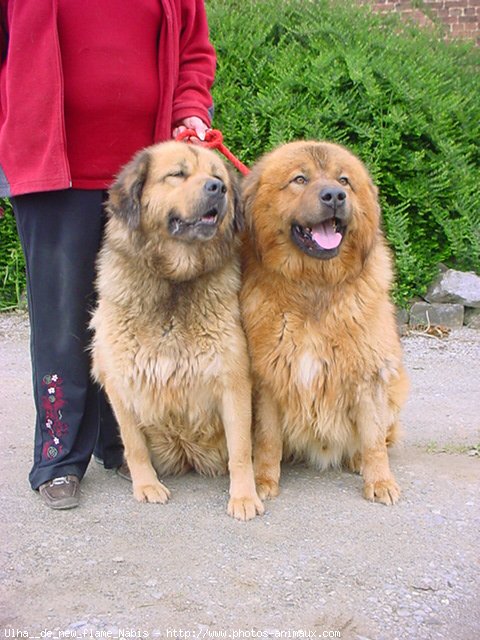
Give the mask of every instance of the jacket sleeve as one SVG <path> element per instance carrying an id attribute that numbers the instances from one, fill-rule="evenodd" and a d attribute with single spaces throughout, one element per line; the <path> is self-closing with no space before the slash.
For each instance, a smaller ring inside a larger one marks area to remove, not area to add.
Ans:
<path id="1" fill-rule="evenodd" d="M 209 39 L 209 33 L 206 13 L 203 0 L 181 0 L 181 14 L 178 81 L 174 93 L 172 121 L 177 123 L 187 117 L 194 116 L 200 117 L 206 124 L 210 125 L 213 111 L 212 97 L 210 91 L 214 79 L 216 64 L 216 57 L 214 48 Z"/>

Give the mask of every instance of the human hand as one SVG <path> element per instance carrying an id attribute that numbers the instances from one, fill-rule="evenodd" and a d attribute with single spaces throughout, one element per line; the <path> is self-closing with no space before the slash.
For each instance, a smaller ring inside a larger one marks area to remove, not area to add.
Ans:
<path id="1" fill-rule="evenodd" d="M 197 135 L 197 138 L 191 138 L 191 142 L 200 141 L 204 141 L 206 132 L 210 129 L 199 117 L 195 116 L 191 116 L 183 120 L 173 129 L 172 136 L 174 139 L 181 133 L 187 129 L 191 129 L 195 131 Z"/>

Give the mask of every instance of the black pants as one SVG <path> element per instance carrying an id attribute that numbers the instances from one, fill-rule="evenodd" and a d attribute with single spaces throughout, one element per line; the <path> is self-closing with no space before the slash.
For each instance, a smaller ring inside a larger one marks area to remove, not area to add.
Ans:
<path id="1" fill-rule="evenodd" d="M 95 302 L 95 260 L 101 241 L 104 223 L 103 190 L 69 190 L 23 195 L 12 199 L 20 239 L 26 260 L 28 301 L 31 329 L 31 353 L 33 376 L 33 388 L 36 411 L 34 461 L 30 476 L 31 487 L 35 489 L 53 478 L 69 474 L 83 477 L 93 452 L 103 459 L 106 468 L 115 468 L 123 462 L 123 451 L 115 418 L 105 395 L 91 379 L 88 346 L 91 337 L 88 326 L 91 311 Z"/>

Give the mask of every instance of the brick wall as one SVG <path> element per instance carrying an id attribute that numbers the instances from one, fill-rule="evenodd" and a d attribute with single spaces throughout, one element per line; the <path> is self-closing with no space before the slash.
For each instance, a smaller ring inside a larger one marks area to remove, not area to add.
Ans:
<path id="1" fill-rule="evenodd" d="M 428 26 L 433 21 L 441 23 L 446 26 L 446 35 L 450 38 L 470 38 L 480 44 L 480 0 L 426 0 L 416 1 L 402 0 L 398 1 L 390 0 L 362 0 L 370 3 L 377 11 L 394 11 L 414 20 L 423 26 Z"/>

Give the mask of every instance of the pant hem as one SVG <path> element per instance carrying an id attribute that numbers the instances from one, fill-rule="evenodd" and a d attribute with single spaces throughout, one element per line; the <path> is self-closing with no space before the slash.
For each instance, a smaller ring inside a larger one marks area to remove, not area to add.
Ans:
<path id="1" fill-rule="evenodd" d="M 76 475 L 81 481 L 84 476 L 88 465 L 83 466 L 77 465 L 63 465 L 61 466 L 51 467 L 38 470 L 30 474 L 30 482 L 32 490 L 37 490 L 43 484 L 59 477 L 70 475 Z"/>

